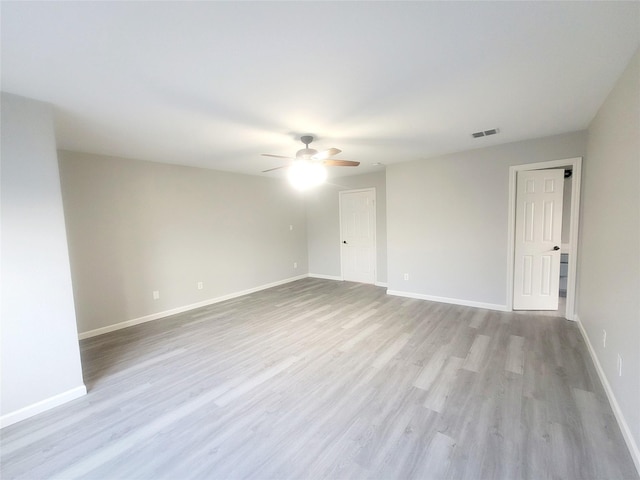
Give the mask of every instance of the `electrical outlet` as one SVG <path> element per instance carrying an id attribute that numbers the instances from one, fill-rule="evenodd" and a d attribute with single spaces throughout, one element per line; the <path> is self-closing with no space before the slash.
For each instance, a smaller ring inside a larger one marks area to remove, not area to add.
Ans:
<path id="1" fill-rule="evenodd" d="M 622 374 L 622 358 L 620 354 L 617 355 L 617 360 L 618 374 L 621 378 Z"/>
<path id="2" fill-rule="evenodd" d="M 603 347 L 604 348 L 606 348 L 606 341 L 607 333 L 605 329 L 603 329 L 602 339 Z"/>
<path id="3" fill-rule="evenodd" d="M 197 288 L 198 290 L 202 290 L 203 288 L 203 282 L 197 282 Z"/>
<path id="4" fill-rule="evenodd" d="M 407 281 L 409 280 L 409 275 L 410 274 L 406 273 L 404 275 L 404 280 Z"/>
<path id="5" fill-rule="evenodd" d="M 289 230 L 292 231 L 293 231 L 293 225 L 289 225 Z"/>
<path id="6" fill-rule="evenodd" d="M 153 291 L 153 298 L 154 300 L 158 300 L 160 298 L 160 294 L 159 291 Z"/>
<path id="7" fill-rule="evenodd" d="M 294 262 L 293 264 L 293 268 L 296 269 L 297 269 L 297 262 Z"/>

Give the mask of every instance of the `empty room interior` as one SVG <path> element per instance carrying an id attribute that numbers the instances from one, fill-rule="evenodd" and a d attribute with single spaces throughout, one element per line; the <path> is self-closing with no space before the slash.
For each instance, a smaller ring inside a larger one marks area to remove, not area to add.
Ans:
<path id="1" fill-rule="evenodd" d="M 635 1 L 517 2 L 217 2 L 1 2 L 1 321 L 0 474 L 3 479 L 303 479 L 639 479 L 640 470 L 640 3 Z"/>

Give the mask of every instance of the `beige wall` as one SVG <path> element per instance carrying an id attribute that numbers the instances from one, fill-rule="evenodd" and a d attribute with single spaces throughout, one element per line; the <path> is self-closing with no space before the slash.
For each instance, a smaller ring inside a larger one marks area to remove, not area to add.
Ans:
<path id="1" fill-rule="evenodd" d="M 191 305 L 286 280 L 307 273 L 307 246 L 304 201 L 302 196 L 278 180 L 194 168 L 64 151 L 59 154 L 79 332 L 86 332 Z M 152 291 L 159 291 L 160 299 L 153 300 Z M 196 288 L 198 282 L 204 282 L 202 291 Z"/>
<path id="2" fill-rule="evenodd" d="M 8 425 L 86 393 L 82 377 L 62 202 L 51 109 L 48 105 L 2 92 L 1 151 L 1 242 L 2 246 L 0 319 L 1 339 L 0 357 L 1 373 L 0 425 Z"/>
<path id="3" fill-rule="evenodd" d="M 578 270 L 578 313 L 607 380 L 625 418 L 636 446 L 636 460 L 640 468 L 640 453 L 637 448 L 640 444 L 640 54 L 639 50 L 589 126 L 588 152 L 584 167 L 582 214 Z M 617 354 L 623 358 L 623 376 L 617 374 Z M 606 349 L 602 342 L 602 329 L 607 331 Z"/>

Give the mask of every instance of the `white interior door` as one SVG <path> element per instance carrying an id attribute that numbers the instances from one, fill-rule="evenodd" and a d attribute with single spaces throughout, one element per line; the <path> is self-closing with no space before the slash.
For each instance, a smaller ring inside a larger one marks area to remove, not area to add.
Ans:
<path id="1" fill-rule="evenodd" d="M 376 268 L 375 221 L 376 217 L 375 208 L 375 189 L 364 189 L 366 190 L 346 191 L 340 192 L 341 257 L 342 269 L 342 276 L 344 280 L 371 284 L 375 283 Z"/>
<path id="2" fill-rule="evenodd" d="M 560 259 L 564 177 L 564 169 L 550 169 L 517 172 L 516 193 L 515 250 L 513 305 L 514 310 L 558 310 Z"/>

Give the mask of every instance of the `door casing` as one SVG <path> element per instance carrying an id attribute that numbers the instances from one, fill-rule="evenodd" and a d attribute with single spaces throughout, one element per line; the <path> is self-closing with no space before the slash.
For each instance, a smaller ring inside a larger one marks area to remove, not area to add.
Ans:
<path id="1" fill-rule="evenodd" d="M 514 269 L 515 265 L 515 227 L 516 205 L 516 188 L 517 172 L 524 171 L 568 167 L 572 168 L 572 172 L 571 213 L 569 243 L 569 259 L 567 279 L 567 290 L 565 318 L 571 320 L 575 320 L 575 296 L 577 264 L 579 223 L 582 156 L 573 158 L 511 166 L 509 170 L 508 232 L 507 253 L 507 311 L 513 311 Z"/>

